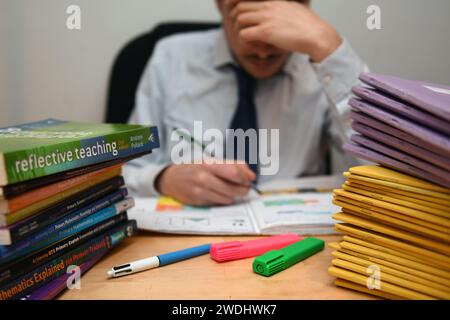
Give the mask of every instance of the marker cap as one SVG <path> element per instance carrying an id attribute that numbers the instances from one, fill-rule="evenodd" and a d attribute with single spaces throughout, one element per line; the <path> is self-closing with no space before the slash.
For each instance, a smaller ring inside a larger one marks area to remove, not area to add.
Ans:
<path id="1" fill-rule="evenodd" d="M 279 250 L 272 250 L 256 258 L 253 263 L 253 271 L 258 274 L 265 276 L 272 276 L 272 275 L 288 268 L 322 250 L 323 250 L 325 243 L 324 241 L 316 238 L 305 238 L 304 240 L 297 242 Z"/>

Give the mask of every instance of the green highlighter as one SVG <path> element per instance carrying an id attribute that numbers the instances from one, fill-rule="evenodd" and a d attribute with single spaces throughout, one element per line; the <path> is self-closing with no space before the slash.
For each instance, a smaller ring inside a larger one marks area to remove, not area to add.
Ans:
<path id="1" fill-rule="evenodd" d="M 315 238 L 305 238 L 303 240 L 287 246 L 279 250 L 272 250 L 256 258 L 253 263 L 253 271 L 258 274 L 269 277 L 292 266 L 293 265 L 309 257 L 324 249 L 325 241 Z"/>

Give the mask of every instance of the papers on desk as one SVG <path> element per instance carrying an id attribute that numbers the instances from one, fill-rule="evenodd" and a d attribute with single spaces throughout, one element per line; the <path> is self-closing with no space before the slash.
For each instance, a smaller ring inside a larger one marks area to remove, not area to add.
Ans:
<path id="1" fill-rule="evenodd" d="M 252 197 L 239 204 L 228 206 L 197 208 L 183 205 L 169 198 L 137 198 L 135 208 L 129 211 L 129 218 L 137 220 L 139 229 L 161 232 L 187 234 L 253 235 L 258 234 L 280 234 L 290 232 L 306 235 L 311 234 L 335 234 L 333 227 L 334 223 L 331 217 L 334 213 L 338 212 L 339 208 L 332 204 L 332 193 L 325 192 L 323 193 L 306 193 L 284 194 Z"/>

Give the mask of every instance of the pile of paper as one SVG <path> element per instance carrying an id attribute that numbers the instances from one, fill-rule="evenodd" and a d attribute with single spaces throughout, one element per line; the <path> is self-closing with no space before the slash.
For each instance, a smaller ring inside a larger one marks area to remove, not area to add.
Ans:
<path id="1" fill-rule="evenodd" d="M 350 100 L 352 111 L 352 127 L 357 132 L 344 147 L 346 151 L 356 156 L 382 165 L 354 167 L 344 174 L 347 179 L 341 189 L 334 191 L 333 203 L 341 207 L 341 211 L 332 217 L 342 223 L 335 225 L 336 230 L 344 234 L 343 242 L 330 244 L 334 248 L 332 265 L 328 272 L 337 277 L 336 285 L 392 299 L 450 299 L 450 87 L 401 79 L 389 76 L 370 74 L 362 74 L 360 78 L 365 84 L 352 89 L 357 97 Z"/>
<path id="2" fill-rule="evenodd" d="M 376 166 L 353 167 L 345 174 L 347 180 L 340 190 L 335 190 L 333 203 L 341 207 L 341 211 L 332 217 L 342 222 L 334 227 L 345 235 L 342 242 L 330 244 L 334 248 L 332 266 L 329 270 L 331 274 L 344 281 L 338 281 L 338 285 L 346 286 L 346 281 L 359 285 L 361 290 L 377 295 L 390 294 L 389 298 L 426 299 L 433 298 L 450 299 L 450 214 L 448 209 L 450 205 L 450 190 L 388 169 Z"/>

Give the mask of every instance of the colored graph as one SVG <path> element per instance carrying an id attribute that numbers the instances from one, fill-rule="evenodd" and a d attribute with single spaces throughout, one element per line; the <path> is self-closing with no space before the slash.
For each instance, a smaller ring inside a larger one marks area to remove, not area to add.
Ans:
<path id="1" fill-rule="evenodd" d="M 312 199 L 292 198 L 285 198 L 287 199 L 283 199 L 269 200 L 263 201 L 264 206 L 267 207 L 292 206 L 290 205 L 311 205 L 318 204 L 320 201 L 317 199 Z"/>
<path id="2" fill-rule="evenodd" d="M 194 207 L 186 205 L 170 197 L 159 197 L 155 209 L 156 212 L 167 212 L 182 211 L 201 210 L 209 210 L 209 208 L 198 207 Z"/>

